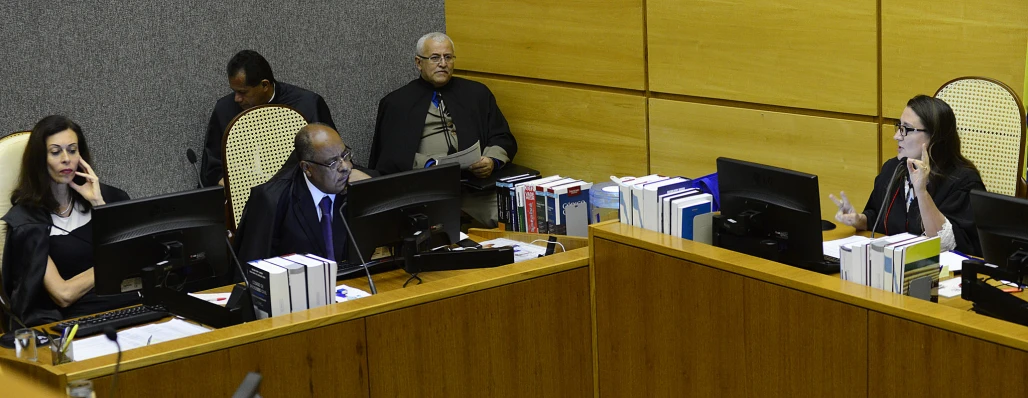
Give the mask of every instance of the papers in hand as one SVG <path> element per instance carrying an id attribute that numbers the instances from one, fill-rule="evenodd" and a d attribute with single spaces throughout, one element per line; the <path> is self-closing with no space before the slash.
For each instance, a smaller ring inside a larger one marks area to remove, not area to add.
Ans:
<path id="1" fill-rule="evenodd" d="M 175 318 L 167 322 L 152 324 L 118 331 L 118 341 L 121 345 L 123 352 L 148 345 L 177 339 L 207 332 L 211 329 Z M 117 353 L 117 345 L 102 334 L 72 342 L 75 361 L 84 360 L 105 355 Z"/>
<path id="2" fill-rule="evenodd" d="M 521 242 L 503 238 L 499 238 L 479 243 L 485 248 L 494 247 L 512 247 L 514 250 L 514 259 L 515 263 L 529 260 L 537 258 L 545 254 L 546 248 L 542 246 Z"/>
<path id="3" fill-rule="evenodd" d="M 435 158 L 437 165 L 442 165 L 456 163 L 460 164 L 461 169 L 464 170 L 468 169 L 471 165 L 479 161 L 482 157 L 479 143 L 477 141 L 475 144 L 468 148 L 450 155 L 442 156 L 444 157 Z"/>

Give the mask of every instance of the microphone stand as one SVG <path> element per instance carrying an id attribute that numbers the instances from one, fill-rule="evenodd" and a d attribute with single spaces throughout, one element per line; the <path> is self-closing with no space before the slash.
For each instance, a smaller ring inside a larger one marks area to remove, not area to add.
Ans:
<path id="1" fill-rule="evenodd" d="M 875 221 L 871 229 L 871 239 L 874 239 L 875 230 L 879 221 L 881 220 L 883 212 L 885 208 L 885 204 L 888 200 L 888 193 L 892 193 L 892 188 L 897 179 L 898 174 L 902 170 L 906 170 L 907 158 L 905 157 L 900 159 L 900 161 L 891 178 L 886 190 Z"/>
<path id="2" fill-rule="evenodd" d="M 340 206 L 339 215 L 343 224 L 346 229 L 350 241 L 353 245 L 358 257 L 361 262 L 361 266 L 365 272 L 370 288 L 372 295 L 377 294 L 377 290 L 367 266 L 367 264 L 359 250 L 358 245 L 353 234 L 348 225 L 343 209 L 346 206 Z"/>

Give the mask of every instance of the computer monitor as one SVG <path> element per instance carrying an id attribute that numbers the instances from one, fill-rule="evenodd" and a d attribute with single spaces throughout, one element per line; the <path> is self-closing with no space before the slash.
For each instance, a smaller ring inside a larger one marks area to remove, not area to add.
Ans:
<path id="1" fill-rule="evenodd" d="M 715 246 L 823 273 L 837 273 L 839 268 L 838 263 L 825 262 L 822 247 L 822 232 L 819 190 L 817 176 L 776 167 L 721 157 L 716 160 L 717 165 L 721 214 L 716 217 L 713 225 Z"/>
<path id="2" fill-rule="evenodd" d="M 228 249 L 225 239 L 225 200 L 223 187 L 206 188 L 114 203 L 94 207 L 92 214 L 95 288 L 98 295 L 110 295 L 143 289 L 142 268 L 160 264 L 162 286 L 189 292 L 215 287 L 220 283 L 216 279 L 229 271 Z"/>
<path id="3" fill-rule="evenodd" d="M 390 246 L 398 248 L 393 254 L 401 255 L 398 251 L 403 240 L 417 234 L 422 245 L 433 235 L 440 244 L 459 242 L 461 209 L 461 171 L 459 165 L 452 164 L 398 173 L 352 183 L 348 190 L 346 209 L 347 219 L 358 249 L 365 260 L 369 260 L 377 247 Z M 361 261 L 351 245 L 347 258 L 350 264 L 360 265 Z"/>
<path id="4" fill-rule="evenodd" d="M 1028 200 L 979 190 L 972 190 L 970 196 L 972 209 L 981 245 L 982 255 L 986 262 L 995 265 L 1012 276 L 1016 275 L 1020 281 L 1024 281 L 1028 275 L 1028 215 Z"/>

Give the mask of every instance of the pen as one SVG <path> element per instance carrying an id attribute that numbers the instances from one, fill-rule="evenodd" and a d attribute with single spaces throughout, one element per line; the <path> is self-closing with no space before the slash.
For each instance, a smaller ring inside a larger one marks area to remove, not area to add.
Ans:
<path id="1" fill-rule="evenodd" d="M 62 354 L 65 354 L 72 340 L 73 340 L 79 326 L 79 324 L 75 324 L 71 329 L 71 331 L 65 339 L 61 348 Z"/>
<path id="2" fill-rule="evenodd" d="M 149 346 L 152 340 L 152 336 L 151 334 L 148 338 L 146 345 Z"/>
<path id="3" fill-rule="evenodd" d="M 956 250 L 950 250 L 951 253 L 958 255 L 965 258 L 970 258 L 970 256 Z"/>

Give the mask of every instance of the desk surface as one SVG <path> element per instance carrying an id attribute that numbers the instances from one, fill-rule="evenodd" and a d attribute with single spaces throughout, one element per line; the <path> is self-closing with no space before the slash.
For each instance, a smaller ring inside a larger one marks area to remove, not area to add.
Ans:
<path id="1" fill-rule="evenodd" d="M 583 267 L 588 265 L 587 239 L 574 237 L 562 237 L 558 240 L 570 251 L 538 259 L 494 268 L 421 273 L 424 283 L 401 288 L 409 276 L 401 269 L 373 275 L 379 295 L 210 331 L 203 334 L 130 350 L 124 351 L 121 372 L 318 328 L 425 303 Z M 31 363 L 15 359 L 13 350 L 0 350 L 0 368 L 14 368 L 42 380 L 63 375 L 67 380 L 92 379 L 113 373 L 115 354 L 56 366 L 49 365 L 50 358 L 48 350 L 40 350 L 39 362 Z M 472 237 L 480 241 L 500 237 L 527 242 L 541 237 L 538 235 L 489 230 L 472 230 Z M 366 291 L 370 290 L 365 276 L 338 282 Z"/>

